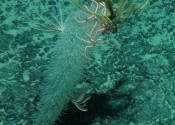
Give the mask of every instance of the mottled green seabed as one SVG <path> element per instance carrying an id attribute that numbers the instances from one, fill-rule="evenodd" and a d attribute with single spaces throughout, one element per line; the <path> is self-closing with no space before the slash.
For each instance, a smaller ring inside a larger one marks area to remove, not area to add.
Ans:
<path id="1" fill-rule="evenodd" d="M 93 53 L 93 61 L 87 65 L 82 73 L 85 77 L 81 82 L 95 86 L 97 92 L 90 93 L 91 99 L 87 101 L 87 112 L 79 111 L 71 102 L 67 109 L 62 115 L 56 123 L 58 125 L 175 125 L 175 0 L 162 0 L 162 2 L 156 7 L 144 11 L 137 17 L 119 25 L 117 34 L 106 34 L 105 38 L 106 42 L 97 44 L 98 51 Z M 43 78 L 47 75 L 45 72 L 50 62 L 56 41 L 59 41 L 60 34 L 58 33 L 39 30 L 38 23 L 41 24 L 41 20 L 38 13 L 47 18 L 50 16 L 60 18 L 58 6 L 54 0 L 0 0 L 0 125 L 33 125 L 33 119 L 35 112 L 37 112 L 37 105 L 40 100 L 40 87 L 45 83 Z M 78 8 L 75 7 L 68 2 L 65 2 L 64 10 L 64 18 L 68 17 L 68 14 L 75 12 Z M 76 31 L 76 25 L 73 30 Z"/>

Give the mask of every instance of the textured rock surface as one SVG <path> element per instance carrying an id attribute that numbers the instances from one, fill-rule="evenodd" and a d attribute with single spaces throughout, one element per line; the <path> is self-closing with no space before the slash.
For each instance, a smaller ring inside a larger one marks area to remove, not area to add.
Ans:
<path id="1" fill-rule="evenodd" d="M 175 94 L 174 90 L 175 86 L 175 71 L 174 67 L 175 63 L 175 26 L 174 22 L 175 12 L 175 2 L 171 0 L 164 0 L 158 8 L 145 11 L 139 17 L 129 21 L 119 26 L 119 32 L 115 35 L 107 35 L 106 40 L 116 47 L 113 47 L 106 42 L 103 44 L 98 44 L 100 50 L 96 52 L 94 62 L 88 69 L 88 73 L 87 71 L 85 81 L 98 87 L 98 93 L 104 93 L 106 98 L 102 98 L 103 103 L 98 103 L 92 98 L 92 103 L 97 103 L 99 108 L 91 106 L 89 110 L 96 110 L 91 114 L 85 113 L 84 115 L 88 114 L 83 122 L 80 122 L 79 117 L 75 118 L 73 123 L 86 125 L 84 123 L 95 125 L 127 125 L 140 124 L 158 125 L 162 124 L 167 125 L 174 125 L 175 101 Z M 36 1 L 26 2 L 21 0 L 16 2 L 1 0 L 0 7 L 0 71 L 0 123 L 5 125 L 14 124 L 20 125 L 24 124 L 31 125 L 31 118 L 33 113 L 36 109 L 36 103 L 38 100 L 39 85 L 44 81 L 42 75 L 45 70 L 52 51 L 50 48 L 54 47 L 54 43 L 59 37 L 59 35 L 51 33 L 46 33 L 32 29 L 32 27 L 36 27 L 34 22 L 39 19 L 34 12 L 43 12 L 43 15 L 47 15 L 47 17 L 51 10 L 53 15 L 57 15 L 54 6 L 54 1 L 46 3 L 42 1 L 45 6 L 38 6 L 42 4 Z M 101 110 L 96 114 L 97 110 Z M 88 117 L 92 117 L 89 121 Z"/>

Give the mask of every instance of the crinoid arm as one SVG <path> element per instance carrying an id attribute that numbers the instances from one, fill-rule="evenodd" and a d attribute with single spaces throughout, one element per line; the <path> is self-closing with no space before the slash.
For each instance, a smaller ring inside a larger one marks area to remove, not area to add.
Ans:
<path id="1" fill-rule="evenodd" d="M 102 39 L 97 39 L 96 37 L 96 33 L 93 37 L 92 34 L 89 34 L 85 31 L 84 31 L 86 35 L 85 38 L 81 38 L 77 35 L 79 34 L 77 32 L 76 36 L 78 40 L 79 38 L 80 42 L 83 42 L 87 44 L 86 48 L 85 46 L 84 54 L 86 58 L 91 59 L 87 54 L 89 49 L 95 46 L 98 42 L 104 40 Z"/>

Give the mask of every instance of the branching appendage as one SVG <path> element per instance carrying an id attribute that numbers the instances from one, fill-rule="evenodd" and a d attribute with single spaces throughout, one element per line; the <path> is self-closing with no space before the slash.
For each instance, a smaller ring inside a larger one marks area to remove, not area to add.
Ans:
<path id="1" fill-rule="evenodd" d="M 82 24 L 87 22 L 88 21 L 94 19 L 93 22 L 94 20 L 94 23 L 91 28 L 86 31 L 84 31 L 86 35 L 84 38 L 80 38 L 78 35 L 78 32 L 76 36 L 80 41 L 81 41 L 88 44 L 85 48 L 85 49 L 84 53 L 86 58 L 90 59 L 92 58 L 88 57 L 87 53 L 88 49 L 92 48 L 93 47 L 100 41 L 102 41 L 102 39 L 97 39 L 97 37 L 99 34 L 99 32 L 103 31 L 106 27 L 106 25 L 102 23 L 101 24 L 101 20 L 99 20 L 100 15 L 99 14 L 99 10 L 102 10 L 104 6 L 102 3 L 99 3 L 94 0 L 90 0 L 92 1 L 94 6 L 95 6 L 95 10 L 94 11 L 90 9 L 85 5 L 82 6 L 84 7 L 86 12 L 90 14 L 90 16 L 83 20 L 81 20 L 81 21 L 75 18 L 75 19 L 77 22 Z M 106 12 L 106 10 L 103 10 L 103 14 L 107 13 Z M 103 27 L 101 28 L 99 30 L 99 27 Z"/>
<path id="2" fill-rule="evenodd" d="M 83 5 L 84 10 L 83 8 L 83 10 L 90 14 L 90 16 L 83 20 L 81 20 L 81 21 L 75 18 L 77 22 L 81 23 L 81 24 L 85 23 L 90 20 L 94 19 L 94 23 L 90 29 L 89 30 L 88 29 L 89 33 L 85 31 L 86 36 L 84 36 L 88 39 L 87 40 L 82 38 L 79 38 L 77 34 L 77 37 L 79 40 L 88 44 L 85 49 L 85 54 L 86 58 L 90 59 L 92 59 L 88 57 L 86 53 L 87 53 L 88 49 L 89 49 L 95 46 L 98 42 L 104 40 L 102 39 L 97 39 L 97 38 L 99 35 L 99 33 L 103 33 L 102 34 L 106 32 L 106 30 L 108 30 L 110 23 L 111 25 L 111 20 L 106 15 L 110 14 L 111 13 L 107 11 L 107 7 L 105 3 L 106 2 L 94 0 L 91 0 L 95 8 L 94 11 L 89 8 L 87 7 L 89 6 Z"/>
<path id="3" fill-rule="evenodd" d="M 80 38 L 77 34 L 76 36 L 79 40 L 83 42 L 88 44 L 85 48 L 84 53 L 85 57 L 89 59 L 91 59 L 90 56 L 89 58 L 87 54 L 86 54 L 88 50 L 89 49 L 96 45 L 98 42 L 104 40 L 102 39 L 95 39 L 96 37 L 96 35 L 92 36 L 92 33 L 91 35 L 86 32 L 85 31 L 86 35 L 86 38 L 87 36 L 88 40 L 86 40 L 82 38 Z"/>
<path id="4" fill-rule="evenodd" d="M 135 1 L 136 0 L 119 0 L 119 2 L 115 3 L 114 4 L 112 0 L 91 0 L 92 4 L 93 4 L 94 10 L 89 7 L 85 5 L 81 5 L 70 0 L 74 4 L 87 13 L 91 15 L 90 16 L 81 21 L 75 18 L 77 22 L 81 23 L 82 24 L 87 22 L 93 19 L 94 23 L 92 27 L 88 29 L 89 33 L 86 32 L 86 34 L 89 39 L 87 40 L 79 38 L 78 39 L 89 44 L 85 49 L 85 53 L 87 50 L 87 49 L 91 48 L 96 45 L 96 43 L 103 39 L 95 39 L 99 34 L 100 33 L 105 34 L 107 30 L 108 31 L 112 33 L 117 33 L 117 25 L 121 23 L 126 21 L 126 20 L 130 19 L 135 15 L 137 15 L 142 11 L 148 8 L 150 8 L 156 6 L 157 4 L 150 5 L 150 4 L 152 0 L 146 0 L 143 4 L 139 6 Z"/>
<path id="5" fill-rule="evenodd" d="M 84 23 L 92 19 L 94 19 L 94 23 L 95 22 L 92 28 L 91 29 L 90 34 L 89 32 L 90 37 L 95 31 L 96 34 L 101 31 L 105 30 L 107 25 L 101 18 L 103 18 L 102 14 L 103 15 L 106 15 L 106 10 L 105 3 L 103 2 L 96 2 L 95 0 L 91 0 L 94 6 L 95 6 L 95 10 L 94 11 L 88 8 L 88 6 L 84 5 L 83 6 L 86 12 L 90 14 L 90 16 L 83 20 L 81 20 L 81 21 L 75 18 L 77 21 L 77 22 L 82 23 Z M 103 28 L 101 29 L 96 29 L 98 25 L 98 24 L 102 25 Z M 103 11 L 101 13 L 101 15 L 99 11 Z"/>
<path id="6" fill-rule="evenodd" d="M 88 111 L 88 108 L 87 110 L 86 105 L 87 101 L 91 99 L 91 95 L 90 97 L 89 93 L 94 90 L 90 84 L 83 82 L 85 83 L 77 84 L 75 87 L 75 91 L 71 97 L 70 100 L 80 111 Z"/>
<path id="7" fill-rule="evenodd" d="M 158 2 L 153 2 L 153 0 L 145 0 L 142 5 L 140 5 L 134 0 L 118 0 L 118 2 L 113 2 L 113 0 L 91 0 L 94 6 L 94 10 L 90 9 L 88 6 L 84 5 L 80 5 L 80 4 L 73 1 L 74 0 L 68 0 L 70 1 L 82 10 L 91 15 L 85 19 L 81 21 L 80 22 L 77 18 L 76 20 L 80 23 L 84 23 L 92 19 L 94 19 L 95 22 L 91 30 L 90 35 L 95 31 L 98 32 L 102 32 L 100 33 L 105 34 L 107 30 L 108 31 L 112 33 L 117 33 L 117 25 L 130 19 L 137 15 L 141 12 L 147 9 L 157 6 L 160 2 L 162 0 L 158 0 Z M 98 24 L 102 26 L 102 29 L 96 29 Z M 154 3 L 152 4 L 151 4 L 152 2 Z"/>

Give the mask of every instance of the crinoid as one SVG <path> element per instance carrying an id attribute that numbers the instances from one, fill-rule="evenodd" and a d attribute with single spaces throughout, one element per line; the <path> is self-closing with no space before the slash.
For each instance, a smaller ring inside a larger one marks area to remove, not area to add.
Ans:
<path id="1" fill-rule="evenodd" d="M 92 28 L 91 27 L 91 32 L 89 33 L 90 37 L 94 32 L 97 33 L 101 31 L 102 32 L 106 29 L 107 25 L 108 24 L 110 23 L 110 19 L 108 19 L 107 15 L 106 17 L 107 13 L 107 10 L 105 6 L 105 3 L 101 1 L 102 2 L 98 2 L 95 0 L 91 0 L 92 4 L 93 7 L 91 8 L 86 5 L 81 5 L 78 3 L 72 0 L 68 0 L 72 3 L 87 13 L 91 15 L 90 16 L 82 20 L 81 21 L 75 18 L 79 23 L 84 23 L 90 20 L 94 19 L 94 24 Z M 102 28 L 98 29 L 97 30 L 97 26 L 98 24 L 102 25 Z"/>
<path id="2" fill-rule="evenodd" d="M 35 12 L 39 17 L 40 18 L 40 22 L 36 24 L 38 25 L 36 26 L 40 26 L 34 29 L 45 31 L 54 32 L 63 32 L 65 30 L 66 26 L 66 24 L 70 16 L 70 15 L 65 19 L 64 20 L 65 15 L 63 13 L 62 6 L 64 6 L 64 3 L 59 1 L 60 2 L 56 2 L 56 6 L 59 11 L 59 18 L 56 17 L 51 15 L 50 13 L 50 17 L 52 18 L 48 19 L 50 18 L 45 17 L 37 12 Z"/>
<path id="3" fill-rule="evenodd" d="M 127 20 L 132 18 L 139 14 L 143 11 L 150 8 L 154 7 L 158 5 L 158 2 L 160 2 L 160 0 L 156 2 L 153 2 L 153 0 L 146 0 L 139 4 L 139 3 L 135 1 L 137 0 L 120 0 L 116 3 L 114 3 L 112 7 L 113 7 L 112 14 L 113 12 L 113 18 L 111 18 L 114 23 L 118 24 L 126 21 Z"/>
<path id="4" fill-rule="evenodd" d="M 104 33 L 105 35 L 106 31 L 110 31 L 111 33 L 115 33 L 119 30 L 118 29 L 117 25 L 125 21 L 134 17 L 144 10 L 157 6 L 161 0 L 156 1 L 158 2 L 153 2 L 153 0 L 146 0 L 142 3 L 144 4 L 137 4 L 139 3 L 135 1 L 137 0 L 118 0 L 117 2 L 113 2 L 113 0 L 91 0 L 95 8 L 95 10 L 91 9 L 89 6 L 83 5 L 74 1 L 75 0 L 67 0 L 69 1 L 85 12 L 90 14 L 90 16 L 85 19 L 81 21 L 77 20 L 78 22 L 83 23 L 84 23 L 92 19 L 96 20 L 95 21 L 94 27 L 92 29 L 90 35 L 94 31 L 97 25 L 97 24 L 101 24 L 103 28 L 101 29 L 96 29 L 96 33 L 97 32 L 101 31 L 103 35 Z"/>

